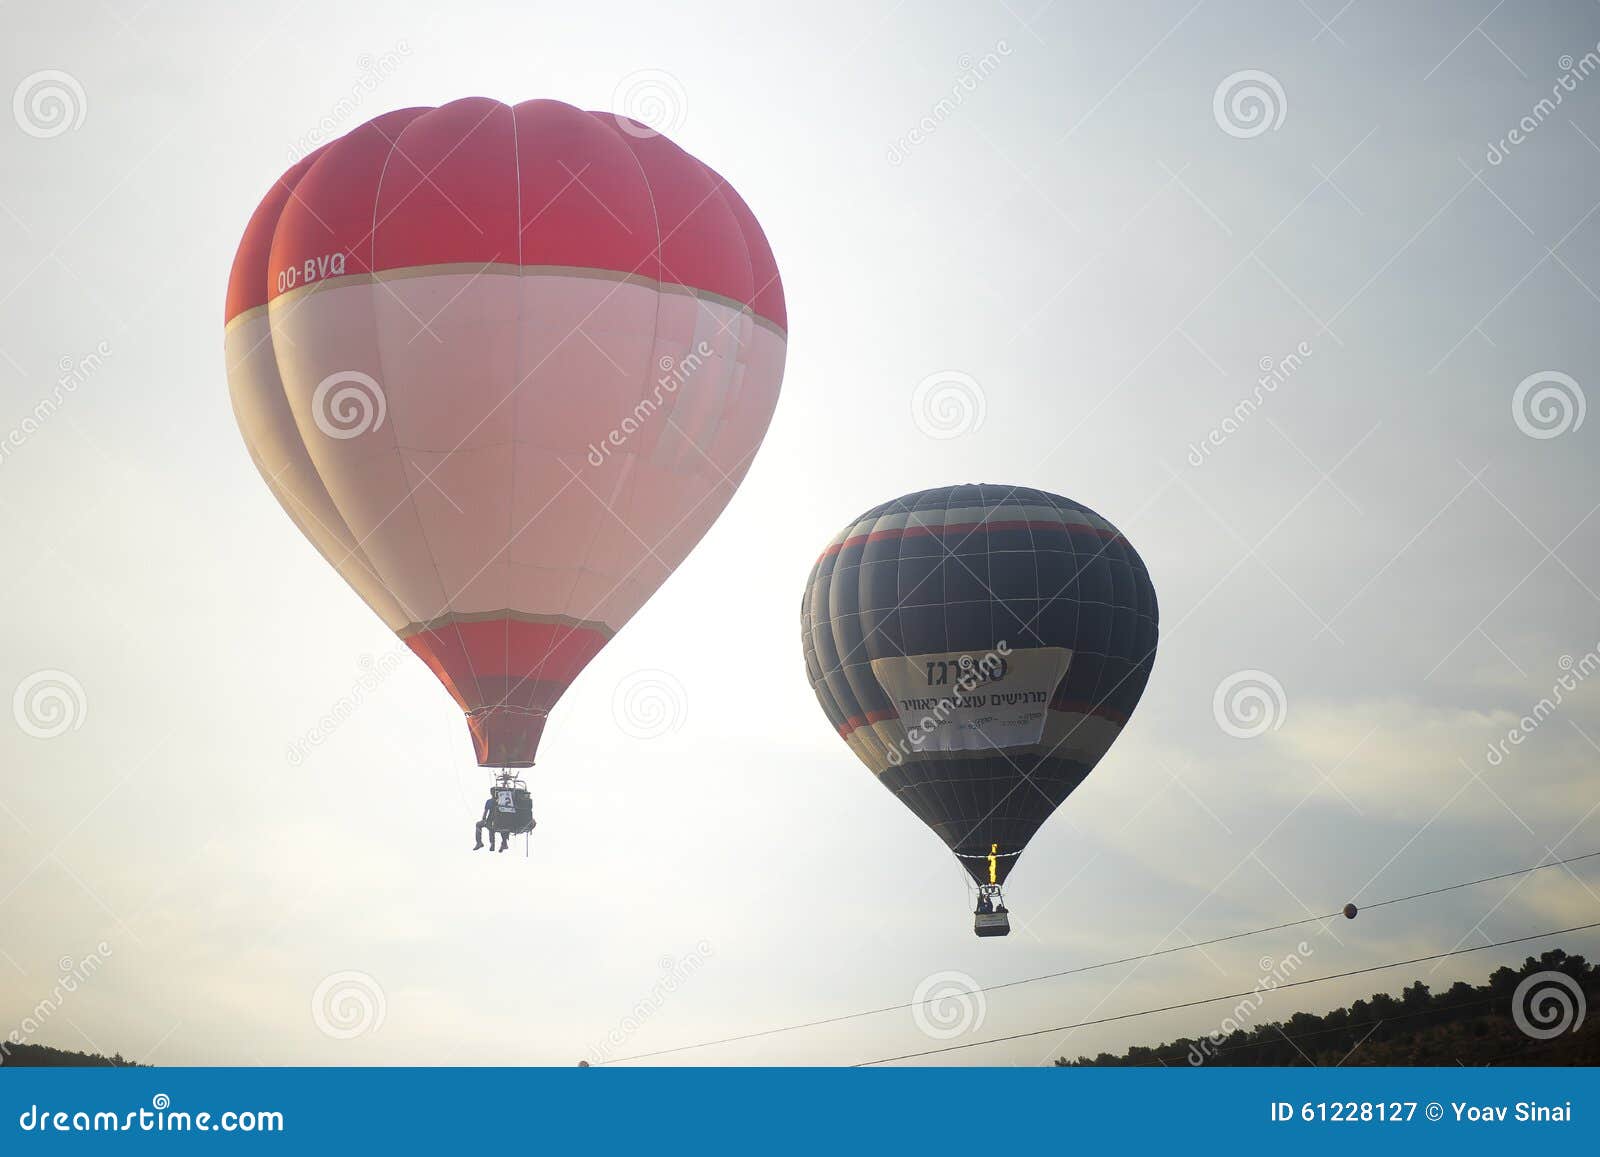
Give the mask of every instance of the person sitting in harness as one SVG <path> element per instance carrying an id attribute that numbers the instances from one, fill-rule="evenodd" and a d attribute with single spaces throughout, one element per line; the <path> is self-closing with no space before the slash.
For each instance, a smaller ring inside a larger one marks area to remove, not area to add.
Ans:
<path id="1" fill-rule="evenodd" d="M 486 827 L 490 835 L 489 842 L 490 850 L 494 850 L 494 836 L 497 829 L 496 821 L 497 803 L 494 792 L 492 790 L 485 802 L 481 818 L 475 825 L 475 843 L 472 850 L 480 850 L 483 846 L 483 832 Z M 499 850 L 504 853 L 509 847 L 509 831 L 500 830 L 501 844 Z"/>

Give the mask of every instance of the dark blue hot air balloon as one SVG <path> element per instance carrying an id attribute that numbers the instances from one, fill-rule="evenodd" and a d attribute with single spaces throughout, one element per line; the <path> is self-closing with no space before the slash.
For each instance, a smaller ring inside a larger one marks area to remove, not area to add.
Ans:
<path id="1" fill-rule="evenodd" d="M 975 926 L 980 935 L 1004 935 L 1010 926 L 999 888 L 1039 827 L 1096 766 L 1126 724 L 1149 679 L 1158 639 L 1157 599 L 1145 565 L 1128 540 L 1108 520 L 1068 498 L 1035 489 L 989 484 L 969 484 L 920 491 L 877 506 L 851 522 L 822 553 L 811 573 L 802 606 L 803 646 L 809 679 L 826 716 L 869 770 L 950 847 L 980 887 Z"/>

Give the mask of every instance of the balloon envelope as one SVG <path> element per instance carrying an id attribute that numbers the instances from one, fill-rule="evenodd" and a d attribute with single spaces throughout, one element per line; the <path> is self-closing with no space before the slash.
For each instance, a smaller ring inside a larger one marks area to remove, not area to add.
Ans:
<path id="1" fill-rule="evenodd" d="M 249 222 L 234 262 L 227 295 L 225 341 L 232 406 L 254 462 L 286 512 L 350 585 L 436 674 L 467 715 L 480 764 L 531 766 L 547 714 L 580 671 L 686 556 L 732 497 L 766 431 L 779 393 L 788 324 L 776 265 L 758 223 L 737 193 L 713 171 L 643 124 L 550 101 L 507 105 L 476 97 L 433 108 L 409 108 L 375 118 L 294 165 L 272 186 Z"/>
<path id="2" fill-rule="evenodd" d="M 978 883 L 1002 882 L 1036 831 L 1104 756 L 1137 705 L 1152 668 L 1158 633 L 1158 603 L 1145 566 L 1126 538 L 1101 516 L 1069 499 L 1039 490 L 995 485 L 961 485 L 912 493 L 869 510 L 840 532 L 815 563 L 802 604 L 802 637 L 808 676 L 826 716 L 869 770 L 949 846 Z"/>

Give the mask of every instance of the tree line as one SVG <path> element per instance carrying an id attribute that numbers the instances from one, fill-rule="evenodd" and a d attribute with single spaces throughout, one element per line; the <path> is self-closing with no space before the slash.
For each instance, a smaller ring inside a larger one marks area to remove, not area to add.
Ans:
<path id="1" fill-rule="evenodd" d="M 1519 968 L 1501 967 L 1482 986 L 1459 981 L 1436 993 L 1420 978 L 1394 995 L 1382 992 L 1322 1014 L 1297 1012 L 1286 1019 L 1197 1038 L 1184 1037 L 1154 1046 L 1132 1046 L 1124 1054 L 1056 1059 L 1059 1067 L 1203 1066 L 1450 1065 L 1600 1065 L 1600 967 L 1578 956 L 1553 948 L 1536 959 L 1530 955 Z M 1530 982 L 1521 1002 L 1513 1002 L 1523 981 L 1541 972 L 1555 972 L 1571 979 L 1565 1011 L 1557 994 L 1560 984 Z M 1521 1018 L 1536 1030 L 1564 1023 L 1567 1028 L 1544 1040 L 1523 1031 L 1514 1015 L 1514 1003 L 1522 1004 Z M 1579 1008 L 1591 1013 L 1578 1019 Z"/>

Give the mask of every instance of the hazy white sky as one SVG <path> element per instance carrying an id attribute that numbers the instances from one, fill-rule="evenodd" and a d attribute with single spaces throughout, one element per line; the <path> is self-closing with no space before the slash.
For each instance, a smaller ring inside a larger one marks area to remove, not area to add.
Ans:
<path id="1" fill-rule="evenodd" d="M 1591 3 L 1138 3 L 341 5 L 68 4 L 0 9 L 0 91 L 17 94 L 0 130 L 0 582 L 6 612 L 0 690 L 24 703 L 0 725 L 0 1038 L 51 1004 L 32 1040 L 168 1063 L 576 1063 L 910 1000 L 952 971 L 989 985 L 1600 849 L 1600 679 L 1579 680 L 1600 658 L 1597 420 L 1581 421 L 1600 353 L 1600 8 Z M 648 113 L 739 188 L 766 228 L 786 283 L 792 332 L 777 419 L 744 487 L 698 550 L 572 688 L 548 727 L 532 781 L 541 824 L 529 858 L 467 853 L 485 782 L 449 697 L 301 539 L 251 468 L 229 410 L 221 349 L 222 293 L 238 233 L 268 183 L 309 143 L 389 109 L 476 94 Z M 1111 755 L 1036 839 L 1007 887 L 1016 929 L 1005 941 L 974 940 L 963 876 L 938 840 L 878 787 L 828 727 L 805 682 L 798 633 L 799 594 L 818 549 L 857 512 L 901 492 L 959 481 L 1015 482 L 1068 494 L 1116 521 L 1145 557 L 1162 602 L 1163 642 L 1145 700 Z M 1234 991 L 1307 939 L 1306 976 L 1600 920 L 1600 871 L 1578 864 L 1344 922 L 993 993 L 953 1043 Z M 905 1012 L 668 1058 L 687 1063 L 843 1063 L 943 1044 Z M 952 1054 L 952 1062 L 1021 1064 L 1211 1030 L 1223 1013 L 1204 1008 Z M 1414 975 L 1412 969 L 1273 997 L 1261 1017 L 1331 1006 Z M 640 674 L 669 688 L 665 734 L 618 725 Z M 1265 731 L 1216 708 L 1218 690 L 1239 672 L 1269 691 Z M 1489 751 L 1559 684 L 1575 686 L 1503 756 Z M 1429 979 L 1478 978 L 1523 950 L 1446 961 Z M 68 688 L 61 723 L 27 712 L 47 678 Z M 356 708 L 298 763 L 288 753 L 344 701 Z M 101 954 L 93 980 L 54 1000 L 60 968 Z M 918 411 L 929 375 L 954 383 L 953 411 Z M 1256 379 L 1293 353 L 1299 364 L 1270 391 Z"/>

